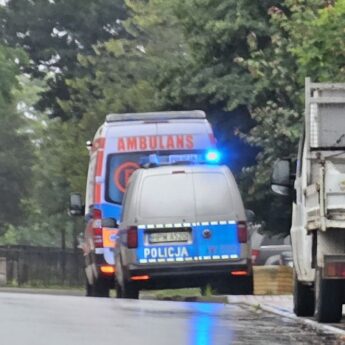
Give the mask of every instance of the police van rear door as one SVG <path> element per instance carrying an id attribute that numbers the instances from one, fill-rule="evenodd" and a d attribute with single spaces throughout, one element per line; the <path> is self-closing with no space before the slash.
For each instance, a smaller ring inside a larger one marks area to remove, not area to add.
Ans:
<path id="1" fill-rule="evenodd" d="M 231 210 L 233 203 L 227 180 L 222 172 L 214 171 L 210 173 L 201 172 L 192 172 L 191 168 L 186 166 L 178 167 L 164 174 L 146 176 L 143 181 L 139 202 L 139 218 L 144 221 L 138 227 L 138 247 L 136 251 L 138 262 L 143 264 L 152 263 L 205 262 L 238 259 L 241 253 L 241 246 L 238 240 L 237 225 Z"/>

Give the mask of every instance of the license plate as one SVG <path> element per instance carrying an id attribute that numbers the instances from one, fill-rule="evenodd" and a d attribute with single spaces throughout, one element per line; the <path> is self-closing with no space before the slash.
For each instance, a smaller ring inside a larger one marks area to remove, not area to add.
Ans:
<path id="1" fill-rule="evenodd" d="M 189 236 L 188 232 L 160 232 L 158 233 L 153 233 L 149 234 L 149 242 L 152 243 L 156 243 L 175 242 L 187 242 L 189 238 Z"/>

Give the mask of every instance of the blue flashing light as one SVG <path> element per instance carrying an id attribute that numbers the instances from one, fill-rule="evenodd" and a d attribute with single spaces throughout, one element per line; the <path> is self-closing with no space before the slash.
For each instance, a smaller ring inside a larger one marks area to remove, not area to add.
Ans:
<path id="1" fill-rule="evenodd" d="M 221 158 L 221 155 L 219 151 L 215 150 L 210 150 L 206 152 L 206 156 L 205 157 L 207 162 L 210 163 L 219 163 Z"/>

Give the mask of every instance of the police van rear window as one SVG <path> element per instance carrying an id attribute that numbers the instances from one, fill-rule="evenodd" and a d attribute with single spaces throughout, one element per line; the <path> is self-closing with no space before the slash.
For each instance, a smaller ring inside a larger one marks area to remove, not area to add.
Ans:
<path id="1" fill-rule="evenodd" d="M 232 201 L 230 187 L 224 174 L 217 172 L 199 173 L 171 174 L 147 176 L 143 181 L 140 198 L 139 207 L 139 211 L 140 217 L 147 219 L 172 218 L 182 219 L 201 216 L 220 217 L 227 216 L 232 208 Z"/>

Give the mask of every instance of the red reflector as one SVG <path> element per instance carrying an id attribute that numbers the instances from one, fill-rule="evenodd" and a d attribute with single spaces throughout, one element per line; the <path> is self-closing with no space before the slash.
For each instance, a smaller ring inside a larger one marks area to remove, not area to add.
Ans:
<path id="1" fill-rule="evenodd" d="M 93 209 L 92 212 L 92 218 L 95 219 L 101 219 L 102 217 L 102 211 L 99 209 Z"/>
<path id="2" fill-rule="evenodd" d="M 128 248 L 137 248 L 138 246 L 138 236 L 137 227 L 130 227 L 127 231 L 127 244 Z"/>
<path id="3" fill-rule="evenodd" d="M 104 265 L 106 266 L 101 266 L 100 269 L 102 273 L 110 274 L 115 273 L 115 268 L 112 266 L 108 266 Z"/>
<path id="4" fill-rule="evenodd" d="M 93 241 L 96 248 L 100 248 L 103 247 L 103 232 L 102 228 L 93 228 Z"/>
<path id="5" fill-rule="evenodd" d="M 327 262 L 325 266 L 325 275 L 326 277 L 343 278 L 345 277 L 345 262 Z"/>
<path id="6" fill-rule="evenodd" d="M 148 280 L 151 278 L 147 275 L 143 275 L 141 276 L 133 276 L 132 275 L 131 280 L 136 281 L 144 280 Z"/>
<path id="7" fill-rule="evenodd" d="M 102 211 L 99 209 L 93 209 L 92 212 L 92 219 L 93 217 L 92 223 L 93 241 L 96 248 L 102 248 L 103 246 L 103 233 L 101 223 L 102 215 Z"/>
<path id="8" fill-rule="evenodd" d="M 182 170 L 176 170 L 178 171 L 173 171 L 172 174 L 183 174 L 186 172 Z"/>
<path id="9" fill-rule="evenodd" d="M 230 272 L 231 275 L 236 276 L 247 276 L 248 274 L 248 272 L 246 271 L 234 271 Z"/>
<path id="10" fill-rule="evenodd" d="M 255 264 L 258 257 L 260 253 L 261 252 L 257 249 L 252 249 L 252 263 Z"/>
<path id="11" fill-rule="evenodd" d="M 247 241 L 247 226 L 245 221 L 241 221 L 237 223 L 237 231 L 238 239 L 239 243 L 246 243 Z"/>

